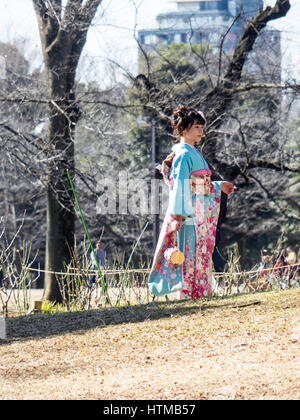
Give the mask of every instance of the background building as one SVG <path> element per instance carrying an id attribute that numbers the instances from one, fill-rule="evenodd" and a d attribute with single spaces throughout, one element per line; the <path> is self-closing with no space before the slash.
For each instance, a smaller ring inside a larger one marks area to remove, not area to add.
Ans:
<path id="1" fill-rule="evenodd" d="M 237 21 L 228 35 L 227 35 L 224 47 L 226 51 L 231 50 L 235 45 L 248 19 L 255 15 L 263 6 L 263 0 L 220 0 L 216 1 L 210 0 L 177 0 L 173 2 L 178 7 L 174 11 L 157 15 L 157 29 L 139 30 L 139 39 L 142 45 L 156 46 L 162 43 L 172 44 L 172 42 L 197 43 L 209 43 L 214 47 L 218 47 L 222 36 L 237 15 L 241 12 L 241 16 Z"/>
<path id="2" fill-rule="evenodd" d="M 140 44 L 148 51 L 154 50 L 162 44 L 180 43 L 205 44 L 209 44 L 215 52 L 220 47 L 220 43 L 224 35 L 234 20 L 236 20 L 231 29 L 224 39 L 223 47 L 224 53 L 231 53 L 235 48 L 244 28 L 248 22 L 257 12 L 263 8 L 263 0 L 176 0 L 170 3 L 174 3 L 174 11 L 160 14 L 156 17 L 157 27 L 153 29 L 140 30 L 138 35 Z M 256 42 L 255 51 L 248 63 L 248 73 L 256 74 L 262 72 L 266 76 L 266 80 L 280 82 L 281 78 L 281 39 L 279 31 L 272 29 L 268 29 L 263 31 L 261 35 Z M 265 58 L 261 61 L 261 53 Z M 263 70 L 261 67 L 263 61 Z"/>

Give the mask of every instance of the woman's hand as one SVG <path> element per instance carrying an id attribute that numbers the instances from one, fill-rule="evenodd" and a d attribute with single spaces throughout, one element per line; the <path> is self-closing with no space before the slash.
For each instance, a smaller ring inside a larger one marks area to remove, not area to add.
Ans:
<path id="1" fill-rule="evenodd" d="M 232 193 L 234 193 L 232 192 L 238 188 L 233 184 L 229 182 L 224 181 L 223 183 L 222 181 L 222 186 L 221 188 L 222 192 L 223 192 L 228 195 Z"/>
<path id="2" fill-rule="evenodd" d="M 171 231 L 173 232 L 177 232 L 181 229 L 184 219 L 184 217 L 179 215 L 172 215 L 173 220 L 171 224 Z"/>

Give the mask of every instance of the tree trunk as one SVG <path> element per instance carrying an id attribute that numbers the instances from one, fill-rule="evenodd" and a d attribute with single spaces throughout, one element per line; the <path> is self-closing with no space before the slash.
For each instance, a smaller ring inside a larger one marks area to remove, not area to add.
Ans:
<path id="1" fill-rule="evenodd" d="M 74 136 L 76 124 L 79 118 L 79 112 L 75 96 L 75 75 L 80 56 L 86 41 L 87 32 L 91 23 L 102 0 L 69 0 L 63 5 L 62 0 L 45 1 L 41 0 L 33 0 L 34 6 L 38 20 L 43 53 L 48 82 L 50 99 L 48 141 L 47 188 L 47 221 L 46 258 L 45 299 L 61 303 L 62 297 L 56 276 L 53 272 L 61 272 L 70 261 L 74 245 L 75 224 L 74 199 L 68 179 L 66 170 L 68 169 L 73 179 L 74 171 Z"/>
<path id="2" fill-rule="evenodd" d="M 46 270 L 48 271 L 45 276 L 45 299 L 50 301 L 61 302 L 62 297 L 56 276 L 50 272 L 60 272 L 64 271 L 64 264 L 69 264 L 71 257 L 70 252 L 74 247 L 74 213 L 71 213 L 70 210 L 66 210 L 61 207 L 51 189 L 49 188 L 47 192 L 47 226 L 46 249 Z"/>
<path id="3" fill-rule="evenodd" d="M 75 223 L 74 200 L 72 192 L 67 176 L 66 170 L 68 169 L 73 176 L 74 172 L 74 144 L 72 140 L 72 134 L 69 129 L 66 119 L 62 114 L 50 116 L 49 138 L 55 148 L 55 153 L 58 153 L 58 158 L 52 161 L 48 165 L 47 211 L 46 255 L 46 270 L 50 272 L 45 274 L 45 299 L 50 301 L 61 302 L 62 298 L 60 289 L 56 275 L 51 272 L 63 272 L 66 266 L 71 260 L 71 252 L 74 248 Z M 76 123 L 73 116 L 69 115 L 74 128 Z"/>

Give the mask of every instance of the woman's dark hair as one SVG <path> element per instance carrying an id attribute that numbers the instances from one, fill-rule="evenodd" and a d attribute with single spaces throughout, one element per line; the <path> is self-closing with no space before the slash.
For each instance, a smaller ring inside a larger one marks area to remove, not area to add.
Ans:
<path id="1" fill-rule="evenodd" d="M 195 122 L 200 124 L 205 125 L 206 121 L 203 113 L 192 108 L 189 108 L 183 105 L 179 105 L 173 112 L 171 119 L 171 123 L 173 130 L 175 136 L 178 137 L 182 135 L 183 131 L 192 127 Z"/>

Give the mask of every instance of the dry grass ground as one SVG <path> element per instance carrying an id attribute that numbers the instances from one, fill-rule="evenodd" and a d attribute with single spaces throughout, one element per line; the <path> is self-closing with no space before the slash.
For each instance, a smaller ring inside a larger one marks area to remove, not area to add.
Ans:
<path id="1" fill-rule="evenodd" d="M 192 301 L 163 302 L 126 308 L 111 308 L 79 313 L 68 313 L 9 318 L 7 322 L 7 341 L 0 341 L 0 399 L 164 399 L 300 399 L 300 289 L 292 289 L 285 291 L 260 293 L 242 296 Z"/>

